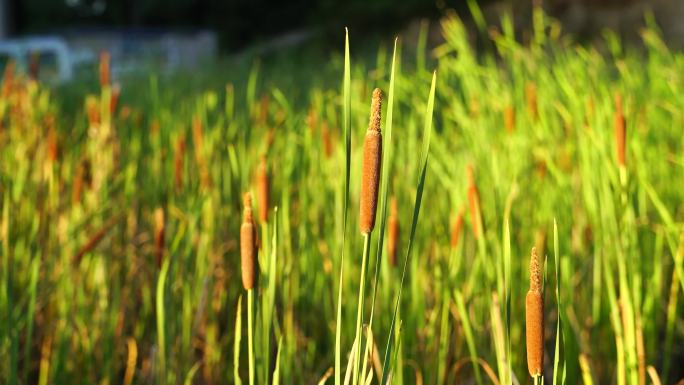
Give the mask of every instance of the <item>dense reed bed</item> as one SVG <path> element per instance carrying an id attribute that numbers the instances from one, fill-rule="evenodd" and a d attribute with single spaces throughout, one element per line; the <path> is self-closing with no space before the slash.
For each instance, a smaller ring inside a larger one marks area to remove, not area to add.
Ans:
<path id="1" fill-rule="evenodd" d="M 644 48 L 631 49 L 609 32 L 601 49 L 576 45 L 557 35 L 557 26 L 537 10 L 534 35 L 521 45 L 508 17 L 484 35 L 491 50 L 476 52 L 462 23 L 453 15 L 442 22 L 444 44 L 426 52 L 424 30 L 417 48 L 403 46 L 401 38 L 369 60 L 355 54 L 354 30 L 340 44 L 345 53 L 307 67 L 255 65 L 228 84 L 182 83 L 151 74 L 149 82 L 111 84 L 109 55 L 102 54 L 98 78 L 73 110 L 53 91 L 6 66 L 0 96 L 0 253 L 0 384 L 349 384 L 520 384 L 533 382 L 635 385 L 676 383 L 683 377 L 684 335 L 681 294 L 684 289 L 684 196 L 678 182 L 684 175 L 684 55 L 666 50 L 654 26 L 643 31 Z"/>

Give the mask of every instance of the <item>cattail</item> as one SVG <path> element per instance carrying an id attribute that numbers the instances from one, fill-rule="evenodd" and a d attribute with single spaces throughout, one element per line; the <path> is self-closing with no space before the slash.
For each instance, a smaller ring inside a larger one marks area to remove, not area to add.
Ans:
<path id="1" fill-rule="evenodd" d="M 506 131 L 510 134 L 514 133 L 515 127 L 515 111 L 512 105 L 508 105 L 504 110 L 504 120 Z"/>
<path id="2" fill-rule="evenodd" d="M 270 99 L 268 94 L 265 94 L 261 97 L 260 102 L 260 109 L 259 124 L 264 125 L 267 123 L 269 106 L 270 104 Z"/>
<path id="3" fill-rule="evenodd" d="M 381 113 L 382 93 L 380 89 L 376 88 L 373 92 L 369 126 L 365 135 L 363 159 L 360 201 L 360 217 L 359 226 L 362 234 L 368 234 L 373 230 L 375 222 L 379 182 L 380 176 L 382 148 L 381 123 Z"/>
<path id="4" fill-rule="evenodd" d="M 120 85 L 118 83 L 113 85 L 111 92 L 110 99 L 110 104 L 109 106 L 110 110 L 110 114 L 113 116 L 116 110 L 116 109 L 120 95 L 121 89 Z"/>
<path id="5" fill-rule="evenodd" d="M 160 129 L 160 124 L 158 120 L 157 119 L 153 119 L 150 123 L 149 129 L 152 136 L 156 136 L 159 133 Z"/>
<path id="6" fill-rule="evenodd" d="M 103 88 L 110 85 L 110 54 L 106 51 L 101 51 L 99 58 L 99 72 L 100 84 Z"/>
<path id="7" fill-rule="evenodd" d="M 11 94 L 14 84 L 15 61 L 10 60 L 5 67 L 3 76 L 2 95 L 5 99 Z"/>
<path id="8" fill-rule="evenodd" d="M 332 139 L 329 127 L 327 121 L 323 121 L 321 125 L 321 133 L 323 145 L 324 153 L 326 158 L 331 158 L 333 150 L 332 143 Z"/>
<path id="9" fill-rule="evenodd" d="M 183 177 L 184 159 L 186 147 L 186 143 L 184 135 L 180 135 L 176 144 L 175 152 L 174 157 L 174 172 L 176 189 L 181 190 L 183 186 Z"/>
<path id="10" fill-rule="evenodd" d="M 537 91 L 536 85 L 533 83 L 527 83 L 525 90 L 526 99 L 527 103 L 527 107 L 530 117 L 536 121 L 539 116 L 538 108 Z"/>
<path id="11" fill-rule="evenodd" d="M 268 219 L 269 201 L 270 192 L 269 183 L 269 178 L 266 159 L 266 156 L 261 156 L 256 178 L 257 192 L 257 197 L 259 209 L 259 219 L 261 223 L 266 223 Z"/>
<path id="12" fill-rule="evenodd" d="M 306 120 L 307 125 L 309 129 L 312 134 L 315 133 L 318 122 L 317 112 L 315 108 L 312 106 L 309 110 Z"/>
<path id="13" fill-rule="evenodd" d="M 81 199 L 84 181 L 84 169 L 80 163 L 77 169 L 76 174 L 74 179 L 72 193 L 72 204 L 76 205 L 76 204 L 80 203 Z"/>
<path id="14" fill-rule="evenodd" d="M 467 197 L 469 205 L 474 237 L 478 240 L 480 231 L 479 227 L 480 223 L 479 202 L 479 194 L 474 178 L 474 174 L 472 166 L 468 165 L 466 169 L 467 183 Z"/>
<path id="15" fill-rule="evenodd" d="M 163 208 L 159 207 L 154 211 L 155 229 L 154 235 L 155 245 L 155 253 L 157 265 L 160 268 L 163 262 L 164 253 L 165 231 L 165 216 Z"/>
<path id="16" fill-rule="evenodd" d="M 118 221 L 118 217 L 112 217 L 103 227 L 90 237 L 83 247 L 79 250 L 72 260 L 75 265 L 78 265 L 85 254 L 93 250 L 102 240 L 109 231 L 116 223 Z"/>
<path id="17" fill-rule="evenodd" d="M 616 154 L 617 162 L 620 167 L 624 167 L 626 164 L 625 150 L 626 130 L 626 121 L 623 109 L 622 97 L 620 93 L 616 91 L 615 98 L 615 107 L 614 126 L 615 132 Z"/>
<path id="18" fill-rule="evenodd" d="M 245 193 L 243 200 L 244 206 L 243 221 L 240 233 L 241 265 L 243 287 L 247 290 L 253 289 L 255 285 L 257 256 L 256 229 L 253 218 L 252 207 L 252 201 L 250 193 Z"/>
<path id="19" fill-rule="evenodd" d="M 527 356 L 528 369 L 530 376 L 534 377 L 541 376 L 543 369 L 543 351 L 544 335 L 543 337 L 544 326 L 542 282 L 542 271 L 541 262 L 537 254 L 536 248 L 534 246 L 531 251 L 530 268 L 530 287 L 526 297 L 526 334 Z"/>
<path id="20" fill-rule="evenodd" d="M 99 104 L 96 97 L 92 95 L 86 96 L 86 107 L 88 122 L 91 127 L 99 125 L 100 121 L 100 115 Z"/>
<path id="21" fill-rule="evenodd" d="M 48 129 L 47 136 L 47 152 L 48 158 L 51 163 L 55 163 L 57 160 L 59 151 L 57 133 L 55 127 L 55 120 L 53 114 L 48 114 L 45 118 L 45 123 Z"/>
<path id="22" fill-rule="evenodd" d="M 194 116 L 192 120 L 192 129 L 195 152 L 196 161 L 198 165 L 200 174 L 200 183 L 203 188 L 208 188 L 211 183 L 209 172 L 203 154 L 203 130 L 202 121 L 199 116 Z"/>
<path id="23" fill-rule="evenodd" d="M 458 245 L 460 238 L 462 230 L 464 210 L 462 207 L 458 212 L 452 227 L 451 233 L 450 244 L 452 249 L 456 249 Z"/>
<path id="24" fill-rule="evenodd" d="M 395 267 L 397 264 L 397 248 L 399 241 L 399 226 L 398 213 L 397 202 L 396 197 L 392 197 L 390 203 L 390 213 L 388 221 L 388 245 L 387 247 L 389 262 L 392 267 Z"/>
<path id="25" fill-rule="evenodd" d="M 29 76 L 31 80 L 37 81 L 39 76 L 40 60 L 40 53 L 36 51 L 35 51 L 30 54 L 29 61 Z"/>

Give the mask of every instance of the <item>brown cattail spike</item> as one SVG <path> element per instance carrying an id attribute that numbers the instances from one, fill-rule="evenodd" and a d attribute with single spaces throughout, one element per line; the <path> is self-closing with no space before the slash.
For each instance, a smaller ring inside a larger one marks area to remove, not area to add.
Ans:
<path id="1" fill-rule="evenodd" d="M 175 181 L 176 189 L 180 191 L 183 186 L 183 178 L 184 160 L 186 147 L 186 143 L 184 135 L 180 135 L 177 141 L 174 158 L 174 169 Z"/>
<path id="2" fill-rule="evenodd" d="M 624 114 L 621 94 L 616 91 L 615 98 L 615 110 L 614 123 L 616 147 L 616 154 L 617 162 L 620 167 L 624 167 L 626 164 L 625 144 L 626 138 L 626 120 Z"/>
<path id="3" fill-rule="evenodd" d="M 539 116 L 538 106 L 537 89 L 536 85 L 533 83 L 527 83 L 525 90 L 527 106 L 528 112 L 530 116 L 534 121 L 538 120 Z"/>
<path id="4" fill-rule="evenodd" d="M 390 203 L 390 213 L 388 221 L 388 255 L 390 266 L 395 267 L 397 264 L 397 250 L 399 239 L 399 228 L 398 211 L 396 197 L 392 197 Z"/>
<path id="5" fill-rule="evenodd" d="M 110 115 L 114 115 L 115 112 L 117 107 L 120 95 L 121 89 L 120 85 L 117 83 L 115 84 L 114 84 L 111 91 L 110 102 Z"/>
<path id="6" fill-rule="evenodd" d="M 510 134 L 512 134 L 515 130 L 515 111 L 512 105 L 510 105 L 505 108 L 504 113 L 504 120 L 506 131 Z"/>
<path id="7" fill-rule="evenodd" d="M 327 121 L 323 121 L 321 125 L 321 133 L 323 145 L 324 153 L 326 158 L 331 158 L 333 150 L 332 144 L 332 140 L 330 130 Z"/>
<path id="8" fill-rule="evenodd" d="M 110 56 L 108 52 L 104 51 L 100 53 L 99 69 L 100 83 L 101 87 L 109 86 L 110 82 Z"/>
<path id="9" fill-rule="evenodd" d="M 468 165 L 466 169 L 467 185 L 467 197 L 469 204 L 471 218 L 473 230 L 473 234 L 476 240 L 479 238 L 480 230 L 480 224 L 481 220 L 480 216 L 480 212 L 479 193 L 475 182 L 474 173 L 472 166 Z"/>
<path id="10" fill-rule="evenodd" d="M 155 231 L 154 235 L 155 243 L 155 255 L 158 268 L 159 266 L 160 268 L 163 262 L 165 231 L 165 219 L 164 210 L 160 207 L 154 211 Z"/>
<path id="11" fill-rule="evenodd" d="M 462 230 L 464 210 L 465 209 L 461 208 L 458 213 L 452 227 L 450 243 L 452 249 L 457 249 L 459 241 Z"/>
<path id="12" fill-rule="evenodd" d="M 528 370 L 531 377 L 541 376 L 543 369 L 543 347 L 544 340 L 543 333 L 544 329 L 543 292 L 542 271 L 541 262 L 537 254 L 536 248 L 532 248 L 530 263 L 530 287 L 526 297 L 526 336 L 527 356 Z"/>
<path id="13" fill-rule="evenodd" d="M 245 193 L 243 201 L 244 205 L 243 222 L 241 226 L 240 237 L 241 261 L 241 267 L 243 287 L 247 290 L 253 289 L 255 285 L 256 275 L 257 252 L 256 241 L 256 229 L 253 218 L 252 207 L 252 201 L 250 193 Z"/>
<path id="14" fill-rule="evenodd" d="M 269 202 L 270 194 L 269 178 L 267 164 L 265 156 L 261 156 L 260 162 L 257 173 L 257 196 L 259 208 L 259 219 L 261 223 L 266 223 L 268 219 Z"/>
<path id="15" fill-rule="evenodd" d="M 380 175 L 382 147 L 382 140 L 380 124 L 381 122 L 381 112 L 382 92 L 376 88 L 373 92 L 369 125 L 365 136 L 363 158 L 360 201 L 360 217 L 359 226 L 362 234 L 368 234 L 373 230 L 375 222 Z"/>

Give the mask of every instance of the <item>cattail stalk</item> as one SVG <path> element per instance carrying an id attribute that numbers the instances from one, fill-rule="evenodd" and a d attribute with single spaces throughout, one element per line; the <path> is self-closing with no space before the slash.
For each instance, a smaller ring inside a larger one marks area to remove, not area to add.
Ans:
<path id="1" fill-rule="evenodd" d="M 392 197 L 390 201 L 390 213 L 388 221 L 388 240 L 387 249 L 390 266 L 396 267 L 397 263 L 397 251 L 399 240 L 399 226 L 398 213 L 397 202 L 396 197 Z"/>
<path id="2" fill-rule="evenodd" d="M 184 160 L 186 148 L 186 144 L 185 137 L 181 134 L 178 138 L 176 145 L 174 157 L 174 169 L 175 185 L 177 190 L 180 191 L 183 186 L 183 176 Z"/>
<path id="3" fill-rule="evenodd" d="M 208 188 L 211 184 L 210 174 L 204 158 L 203 149 L 203 130 L 202 121 L 199 116 L 194 116 L 192 120 L 192 129 L 196 160 L 200 174 L 200 183 L 203 188 Z"/>
<path id="4" fill-rule="evenodd" d="M 543 371 L 544 327 L 543 294 L 542 269 L 541 262 L 537 253 L 536 247 L 533 247 L 531 252 L 530 267 L 530 287 L 526 297 L 526 341 L 528 370 L 530 375 L 534 378 L 540 377 Z"/>
<path id="5" fill-rule="evenodd" d="M 163 261 L 164 253 L 165 231 L 165 216 L 163 208 L 160 207 L 155 210 L 154 214 L 155 226 L 154 238 L 155 242 L 155 253 L 157 265 L 160 269 Z"/>
<path id="6" fill-rule="evenodd" d="M 481 219 L 480 214 L 480 210 L 479 193 L 475 182 L 473 169 L 471 165 L 468 165 L 466 169 L 467 183 L 467 197 L 469 204 L 471 218 L 473 230 L 473 234 L 476 240 L 479 238 L 480 230 Z"/>
<path id="7" fill-rule="evenodd" d="M 506 130 L 509 134 L 512 134 L 515 130 L 515 111 L 512 105 L 508 105 L 504 110 L 504 122 Z"/>
<path id="8" fill-rule="evenodd" d="M 355 341 L 359 342 L 359 350 L 353 361 L 352 384 L 357 385 L 362 376 L 360 372 L 361 366 L 361 335 L 363 320 L 363 314 L 367 273 L 367 263 L 370 246 L 371 233 L 374 228 L 376 213 L 381 164 L 382 145 L 381 126 L 381 113 L 382 93 L 380 89 L 373 89 L 369 125 L 365 136 L 364 147 L 360 199 L 360 210 L 359 227 L 364 239 L 364 244 L 357 307 L 356 333 Z"/>
<path id="9" fill-rule="evenodd" d="M 616 91 L 615 98 L 615 104 L 614 127 L 615 132 L 616 154 L 616 159 L 619 167 L 625 167 L 626 163 L 625 145 L 626 137 L 626 120 L 624 115 L 622 97 L 620 93 Z"/>
<path id="10" fill-rule="evenodd" d="M 15 64 L 14 60 L 10 60 L 6 65 L 3 75 L 2 90 L 2 96 L 5 98 L 9 97 L 12 92 L 14 84 L 14 76 L 15 68 L 16 64 Z"/>
<path id="11" fill-rule="evenodd" d="M 111 90 L 109 109 L 110 113 L 110 117 L 114 115 L 117 107 L 121 91 L 121 87 L 118 83 L 114 84 Z"/>
<path id="12" fill-rule="evenodd" d="M 464 210 L 465 209 L 461 208 L 458 213 L 453 224 L 451 232 L 450 245 L 452 249 L 457 249 L 462 230 Z"/>
<path id="13" fill-rule="evenodd" d="M 73 265 L 78 265 L 82 259 L 84 255 L 93 250 L 102 240 L 106 236 L 110 229 L 114 227 L 114 226 L 118 220 L 118 217 L 114 217 L 108 221 L 105 225 L 88 239 L 88 240 L 72 259 Z"/>
<path id="14" fill-rule="evenodd" d="M 248 293 L 248 350 L 249 378 L 249 384 L 254 385 L 255 377 L 254 342 L 254 291 L 257 269 L 257 252 L 258 254 L 256 235 L 256 229 L 253 218 L 251 193 L 245 193 L 243 200 L 244 206 L 243 221 L 240 234 L 241 262 L 242 280 L 243 286 Z"/>
<path id="15" fill-rule="evenodd" d="M 331 158 L 333 152 L 332 139 L 329 127 L 327 121 L 323 121 L 321 125 L 321 133 L 324 152 L 326 158 L 329 159 Z"/>
<path id="16" fill-rule="evenodd" d="M 243 218 L 243 222 L 241 226 L 240 237 L 241 261 L 241 267 L 243 287 L 247 290 L 253 289 L 255 285 L 256 275 L 257 251 L 256 228 L 254 222 L 252 208 L 252 199 L 250 193 L 246 193 L 243 199 L 244 207 Z"/>
<path id="17" fill-rule="evenodd" d="M 257 172 L 256 185 L 257 183 L 257 197 L 259 209 L 259 219 L 261 223 L 266 223 L 268 220 L 269 203 L 270 193 L 270 185 L 267 164 L 265 156 L 261 156 L 260 163 Z"/>
<path id="18" fill-rule="evenodd" d="M 58 144 L 57 132 L 55 126 L 55 121 L 54 116 L 50 114 L 45 117 L 45 123 L 47 127 L 47 153 L 49 161 L 53 164 L 57 161 L 59 151 Z"/>
<path id="19" fill-rule="evenodd" d="M 260 104 L 259 111 L 260 113 L 259 118 L 259 122 L 257 122 L 261 125 L 267 125 L 269 107 L 270 103 L 270 99 L 268 94 L 263 94 L 260 100 Z"/>
<path id="20" fill-rule="evenodd" d="M 373 229 L 375 224 L 381 164 L 382 144 L 381 125 L 381 113 L 382 93 L 380 89 L 376 88 L 373 92 L 369 125 L 365 136 L 363 156 L 360 202 L 360 230 L 362 234 L 369 234 Z"/>
<path id="21" fill-rule="evenodd" d="M 100 84 L 102 88 L 106 87 L 110 85 L 110 54 L 106 51 L 100 52 L 99 63 L 99 74 Z"/>

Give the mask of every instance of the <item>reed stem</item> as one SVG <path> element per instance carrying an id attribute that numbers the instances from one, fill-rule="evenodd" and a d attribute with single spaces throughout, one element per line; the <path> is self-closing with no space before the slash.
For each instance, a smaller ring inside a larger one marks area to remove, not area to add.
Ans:
<path id="1" fill-rule="evenodd" d="M 255 381 L 255 370 L 254 347 L 254 289 L 250 289 L 246 292 L 248 292 L 248 355 L 249 377 L 249 385 L 254 385 Z"/>
<path id="2" fill-rule="evenodd" d="M 371 237 L 370 233 L 363 233 L 364 241 L 364 245 L 361 270 L 361 278 L 359 290 L 356 327 L 355 341 L 357 341 L 359 353 L 363 352 L 361 342 L 361 331 L 363 319 L 363 314 L 367 273 L 367 262 L 370 249 L 370 241 Z M 357 354 L 355 358 L 354 368 L 353 383 L 355 385 L 358 383 L 360 365 L 360 361 L 362 354 Z"/>

